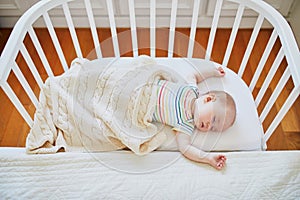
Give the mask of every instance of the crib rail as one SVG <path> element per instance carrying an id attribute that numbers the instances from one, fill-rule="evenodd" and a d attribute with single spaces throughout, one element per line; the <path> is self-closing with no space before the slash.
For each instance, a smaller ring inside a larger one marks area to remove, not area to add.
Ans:
<path id="1" fill-rule="evenodd" d="M 90 30 L 91 40 L 87 41 L 93 45 L 94 58 L 100 58 L 105 57 L 106 51 L 105 41 L 111 41 L 113 56 L 117 57 L 126 56 L 131 56 L 135 57 L 146 52 L 152 57 L 158 57 L 157 52 L 162 51 L 166 52 L 165 56 L 170 58 L 175 57 L 196 57 L 214 61 L 233 69 L 248 84 L 256 103 L 261 121 L 264 126 L 266 141 L 270 137 L 299 96 L 300 90 L 300 57 L 298 48 L 292 32 L 284 18 L 274 9 L 265 2 L 256 0 L 220 0 L 208 1 L 214 5 L 214 11 L 209 24 L 203 23 L 201 11 L 209 2 L 205 0 L 197 0 L 191 1 L 191 9 L 184 11 L 182 20 L 179 15 L 182 9 L 180 0 L 165 1 L 162 8 L 157 0 L 143 1 L 148 7 L 149 14 L 139 11 L 138 2 L 134 0 L 122 1 L 125 7 L 121 9 L 120 1 L 101 0 L 103 12 L 97 13 L 93 7 L 94 0 L 43 0 L 36 4 L 23 15 L 16 25 L 1 55 L 0 68 L 1 87 L 30 127 L 32 123 L 33 111 L 24 107 L 24 102 L 20 99 L 19 91 L 13 90 L 14 84 L 9 83 L 9 78 L 13 73 L 17 78 L 18 82 L 22 87 L 22 92 L 26 94 L 30 103 L 37 107 L 38 103 L 37 97 L 44 80 L 49 76 L 54 76 L 67 70 L 71 60 L 76 57 L 90 57 L 83 51 L 76 29 L 83 26 L 76 21 L 78 15 L 69 7 L 75 3 L 81 3 L 85 10 L 85 21 L 84 26 Z M 218 29 L 222 26 L 222 22 L 227 19 L 222 13 L 226 2 L 236 6 L 236 12 L 231 24 L 226 48 L 221 56 L 214 58 L 214 52 L 217 47 L 216 40 Z M 37 35 L 36 29 L 41 23 L 46 27 L 56 52 L 61 70 L 57 73 L 49 59 L 49 53 L 47 47 Z M 68 29 L 75 53 L 70 58 L 68 50 L 64 50 L 58 36 L 56 27 L 61 26 L 56 24 L 55 17 L 60 16 L 65 19 L 65 25 Z M 238 63 L 234 63 L 233 52 L 238 44 L 237 37 L 240 31 L 245 25 L 252 30 L 242 57 Z M 258 41 L 260 33 L 266 25 L 273 32 L 262 51 L 262 55 L 258 60 L 252 56 Z M 196 38 L 199 28 L 209 28 L 209 36 L 205 45 L 199 44 Z M 128 40 L 132 43 L 124 48 L 120 44 L 120 39 L 125 34 L 118 29 L 127 27 Z M 99 28 L 110 28 L 110 39 L 100 41 Z M 149 34 L 148 43 L 139 40 L 141 27 Z M 187 47 L 185 51 L 177 47 L 175 42 L 182 36 Z M 167 46 L 159 44 L 161 34 L 167 34 Z M 28 37 L 36 52 L 32 53 L 25 41 Z M 178 28 L 188 28 L 188 35 L 177 32 Z M 251 21 L 244 21 L 247 12 L 251 12 Z M 162 15 L 160 9 L 168 9 L 169 15 Z M 205 50 L 204 55 L 197 55 L 197 49 Z M 278 97 L 285 94 L 285 101 L 281 103 Z M 270 114 L 275 106 L 279 110 L 274 115 Z M 29 82 L 27 76 L 32 76 L 35 81 L 34 83 Z M 36 54 L 39 60 L 33 59 L 32 54 Z M 121 10 L 127 6 L 127 12 Z M 26 65 L 25 70 L 19 65 Z M 168 24 L 163 24 L 166 20 Z M 273 59 L 274 51 L 276 55 Z M 279 79 L 276 83 L 275 79 Z"/>

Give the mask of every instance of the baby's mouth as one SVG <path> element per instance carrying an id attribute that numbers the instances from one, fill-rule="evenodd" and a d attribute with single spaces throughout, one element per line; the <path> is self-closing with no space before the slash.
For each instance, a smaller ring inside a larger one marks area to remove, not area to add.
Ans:
<path id="1" fill-rule="evenodd" d="M 199 127 L 204 128 L 204 124 L 205 123 L 201 122 L 201 126 Z"/>

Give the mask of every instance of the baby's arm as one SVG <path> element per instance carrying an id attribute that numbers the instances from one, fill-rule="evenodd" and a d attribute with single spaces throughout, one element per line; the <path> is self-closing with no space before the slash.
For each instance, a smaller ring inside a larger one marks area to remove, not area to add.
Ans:
<path id="1" fill-rule="evenodd" d="M 191 83 L 196 83 L 196 84 L 201 82 L 206 79 L 212 77 L 223 77 L 225 74 L 225 72 L 221 66 L 217 67 L 211 67 L 203 68 L 203 70 L 196 71 L 188 77 L 187 78 L 188 82 Z"/>
<path id="2" fill-rule="evenodd" d="M 191 144 L 190 138 L 191 137 L 186 134 L 178 132 L 176 134 L 177 144 L 180 151 L 184 156 L 191 160 L 198 162 L 210 164 L 213 167 L 218 170 L 220 170 L 225 166 L 226 158 L 224 155 L 219 154 L 215 154 L 204 152 L 201 150 L 195 147 Z"/>

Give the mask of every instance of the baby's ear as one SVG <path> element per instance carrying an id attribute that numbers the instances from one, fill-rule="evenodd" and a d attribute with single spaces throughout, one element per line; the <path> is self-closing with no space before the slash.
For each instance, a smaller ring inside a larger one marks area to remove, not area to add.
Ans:
<path id="1" fill-rule="evenodd" d="M 216 95 L 214 93 L 211 93 L 207 94 L 207 95 L 205 99 L 205 102 L 212 102 L 210 101 L 214 102 L 216 99 Z"/>

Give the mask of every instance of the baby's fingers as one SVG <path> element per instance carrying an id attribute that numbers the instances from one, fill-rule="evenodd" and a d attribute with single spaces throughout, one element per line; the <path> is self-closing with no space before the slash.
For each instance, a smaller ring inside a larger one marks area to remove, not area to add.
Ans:
<path id="1" fill-rule="evenodd" d="M 223 155 L 219 155 L 219 159 L 224 161 L 224 162 L 228 159 Z"/>
<path id="2" fill-rule="evenodd" d="M 216 164 L 216 168 L 217 170 L 221 170 L 225 165 L 225 163 L 221 161 Z"/>
<path id="3" fill-rule="evenodd" d="M 224 76 L 225 74 L 225 72 L 223 68 L 222 67 L 218 67 L 217 69 L 220 76 Z"/>
<path id="4" fill-rule="evenodd" d="M 217 166 L 218 169 L 223 169 L 221 168 L 225 165 L 222 163 L 218 163 Z"/>
<path id="5" fill-rule="evenodd" d="M 216 161 L 216 166 L 218 170 L 219 168 L 219 170 L 223 168 L 225 165 L 226 161 L 226 157 L 222 155 L 219 155 L 217 160 Z"/>

